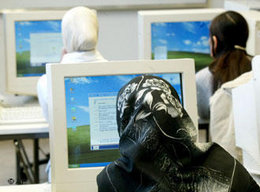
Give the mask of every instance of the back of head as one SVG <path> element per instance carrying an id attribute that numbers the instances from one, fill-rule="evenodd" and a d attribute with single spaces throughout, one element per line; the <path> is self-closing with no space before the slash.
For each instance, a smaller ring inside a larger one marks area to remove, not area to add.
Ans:
<path id="1" fill-rule="evenodd" d="M 188 147 L 190 151 L 194 147 L 194 143 L 197 137 L 197 131 L 188 114 L 182 106 L 180 102 L 179 97 L 176 91 L 169 82 L 159 77 L 147 75 L 142 75 L 133 79 L 124 86 L 118 93 L 116 107 L 117 105 L 117 119 L 118 131 L 120 139 L 119 145 L 120 153 L 132 161 L 137 161 L 143 155 L 151 152 L 150 157 L 163 145 L 167 146 L 174 145 L 175 150 L 169 150 L 171 153 L 180 149 L 183 156 Z M 133 142 L 129 143 L 129 137 Z M 133 149 L 136 153 L 132 153 Z"/>
<path id="2" fill-rule="evenodd" d="M 96 12 L 86 7 L 75 7 L 66 12 L 62 20 L 62 32 L 64 48 L 65 48 L 67 52 L 71 52 L 86 51 L 94 50 L 96 47 L 98 36 L 98 22 L 96 14 Z"/>
<path id="3" fill-rule="evenodd" d="M 212 50 L 212 54 L 215 59 L 210 65 L 209 68 L 212 73 L 214 77 L 213 92 L 214 92 L 224 83 L 233 80 L 242 74 L 251 70 L 251 63 L 250 58 L 247 54 L 245 47 L 248 39 L 249 31 L 247 22 L 243 16 L 238 13 L 234 11 L 227 11 L 214 18 L 211 24 L 210 29 L 211 44 Z M 213 37 L 216 36 L 216 45 L 214 45 Z"/>
<path id="4" fill-rule="evenodd" d="M 228 51 L 233 50 L 237 47 L 239 46 L 245 48 L 248 37 L 249 32 L 248 25 L 244 17 L 238 13 L 234 11 L 227 11 L 223 13 L 214 18 L 211 24 L 210 29 L 210 36 L 212 39 L 212 36 L 216 36 L 218 43 L 216 51 L 214 56 L 217 57 L 222 54 Z"/>

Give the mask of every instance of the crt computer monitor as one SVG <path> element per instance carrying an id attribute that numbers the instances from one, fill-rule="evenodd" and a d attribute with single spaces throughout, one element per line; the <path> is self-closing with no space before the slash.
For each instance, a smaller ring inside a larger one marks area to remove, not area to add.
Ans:
<path id="1" fill-rule="evenodd" d="M 61 57 L 61 53 L 63 45 L 61 35 L 61 20 L 65 12 L 61 10 L 44 11 L 12 10 L 6 10 L 1 13 L 0 23 L 2 30 L 0 34 L 1 36 L 0 45 L 3 52 L 0 59 L 1 71 L 2 80 L 1 87 L 2 91 L 9 93 L 28 95 L 36 95 L 36 84 L 39 77 L 40 76 L 45 73 L 45 64 L 51 62 L 59 62 Z"/>
<path id="2" fill-rule="evenodd" d="M 249 35 L 247 43 L 247 53 L 253 56 L 258 55 L 260 54 L 260 13 L 259 11 L 249 10 L 247 11 L 239 11 L 245 18 L 248 24 L 249 30 Z"/>
<path id="3" fill-rule="evenodd" d="M 232 90 L 233 113 L 234 121 L 234 125 L 236 145 L 242 149 L 243 164 L 251 174 L 260 175 L 260 120 L 259 116 L 260 112 L 260 55 L 253 57 L 252 64 L 252 77 L 250 81 L 237 87 Z"/>
<path id="4" fill-rule="evenodd" d="M 117 130 L 116 119 L 116 97 L 119 89 L 135 76 L 143 74 L 150 74 L 157 75 L 169 81 L 176 89 L 183 105 L 191 117 L 197 128 L 197 110 L 196 101 L 195 78 L 194 59 L 176 59 L 160 61 L 156 60 L 142 61 L 122 61 L 94 63 L 72 64 L 47 64 L 47 76 L 49 88 L 50 139 L 52 191 L 71 191 L 78 192 L 97 191 L 96 178 L 97 174 L 102 170 L 105 165 L 119 157 L 118 144 L 119 139 Z"/>
<path id="5" fill-rule="evenodd" d="M 211 20 L 216 16 L 225 11 L 224 9 L 188 9 L 183 10 L 179 10 L 138 11 L 138 31 L 139 53 L 139 59 L 161 59 L 184 58 L 194 58 L 196 71 L 200 70 L 208 65 L 212 62 L 212 58 L 210 57 L 209 36 L 209 28 Z"/>

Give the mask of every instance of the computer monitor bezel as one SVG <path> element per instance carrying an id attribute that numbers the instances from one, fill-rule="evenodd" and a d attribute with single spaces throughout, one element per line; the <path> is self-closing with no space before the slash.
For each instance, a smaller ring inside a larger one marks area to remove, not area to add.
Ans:
<path id="1" fill-rule="evenodd" d="M 61 20 L 65 12 L 64 10 L 35 10 L 31 11 L 25 10 L 16 10 L 12 11 L 3 11 L 3 17 L 5 29 L 4 35 L 5 39 L 5 66 L 6 74 L 5 81 L 6 79 L 5 88 L 5 92 L 26 95 L 37 95 L 36 85 L 39 78 L 34 76 L 32 77 L 17 77 L 16 62 L 16 49 L 15 40 L 16 42 L 15 35 L 15 21 L 32 21 L 57 20 Z"/>
<path id="2" fill-rule="evenodd" d="M 224 9 L 210 8 L 207 8 L 203 9 L 190 9 L 168 10 L 158 10 L 138 11 L 138 42 L 139 46 L 138 55 L 139 59 L 151 59 L 152 57 L 152 50 L 151 52 L 152 47 L 151 42 L 152 38 L 151 29 L 151 25 L 152 23 L 175 22 L 181 22 L 204 21 L 210 21 L 216 16 L 221 13 L 225 11 Z"/>
<path id="3" fill-rule="evenodd" d="M 0 92 L 3 93 L 5 92 L 6 88 L 6 69 L 5 62 L 6 64 L 5 53 L 5 38 L 4 33 L 5 35 L 4 28 L 2 27 L 0 29 L 0 51 L 1 49 L 0 54 L 0 70 L 2 73 L 0 76 Z M 4 21 L 2 12 L 0 12 L 0 26 L 5 26 L 4 25 Z"/>
<path id="4" fill-rule="evenodd" d="M 68 64 L 47 64 L 46 71 L 47 69 L 48 90 L 48 94 L 49 102 L 48 100 L 50 125 L 50 141 L 51 163 L 52 191 L 64 191 L 62 192 L 71 191 L 79 192 L 86 191 L 97 191 L 96 180 L 96 176 L 104 167 L 78 168 L 68 169 L 67 132 L 65 131 L 67 126 L 66 121 L 65 92 L 64 77 L 85 76 L 116 75 L 131 74 L 156 73 L 182 73 L 183 98 L 184 106 L 191 117 L 196 127 L 197 127 L 197 110 L 196 97 L 195 76 L 194 59 L 175 59 L 173 60 L 168 60 L 160 61 L 156 60 L 122 61 L 117 61 L 94 63 Z"/>
<path id="5" fill-rule="evenodd" d="M 242 154 L 243 164 L 251 174 L 256 175 L 260 175 L 260 165 L 259 161 L 260 155 L 260 121 L 259 117 L 260 109 L 260 75 L 259 77 L 260 71 L 260 56 L 258 55 L 252 59 L 252 71 L 247 74 L 247 79 L 244 77 L 243 81 L 246 81 L 243 83 L 240 82 L 240 85 L 232 89 L 232 93 L 233 117 L 233 123 L 235 135 L 236 146 L 242 150 Z M 246 101 L 241 103 L 241 100 Z"/>
<path id="6" fill-rule="evenodd" d="M 239 11 L 239 12 L 246 20 L 248 24 L 249 32 L 246 49 L 248 54 L 253 56 L 258 55 L 260 54 L 260 37 L 259 33 L 260 27 L 260 12 L 258 11 L 252 10 L 248 10 L 246 11 Z"/>

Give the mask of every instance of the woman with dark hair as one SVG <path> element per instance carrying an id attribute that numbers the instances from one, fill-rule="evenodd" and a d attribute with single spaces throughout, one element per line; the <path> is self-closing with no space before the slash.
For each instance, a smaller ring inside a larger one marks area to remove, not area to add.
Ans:
<path id="1" fill-rule="evenodd" d="M 150 76 L 140 76 L 133 79 L 121 89 L 118 95 L 116 104 L 117 110 L 117 118 L 118 130 L 120 139 L 119 146 L 121 157 L 104 168 L 97 177 L 98 191 L 103 192 L 189 192 L 260 192 L 259 187 L 241 164 L 230 155 L 217 144 L 209 143 L 196 143 L 197 131 L 187 113 L 181 105 L 177 94 L 174 88 L 166 81 L 158 77 Z"/>
<path id="2" fill-rule="evenodd" d="M 246 44 L 248 37 L 249 32 L 248 25 L 246 21 L 243 16 L 236 12 L 232 11 L 227 11 L 214 18 L 211 24 L 210 29 L 210 38 L 211 56 L 215 59 L 208 67 L 203 69 L 196 74 L 197 96 L 199 117 L 202 119 L 209 120 L 210 118 L 209 99 L 214 93 L 223 84 L 229 81 L 233 80 L 242 74 L 251 70 L 251 58 L 247 55 L 246 48 Z"/>

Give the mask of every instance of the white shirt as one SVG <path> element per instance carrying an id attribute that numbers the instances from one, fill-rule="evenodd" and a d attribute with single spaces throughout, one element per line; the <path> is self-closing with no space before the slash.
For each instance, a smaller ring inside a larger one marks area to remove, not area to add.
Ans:
<path id="1" fill-rule="evenodd" d="M 205 120 L 209 120 L 210 116 L 209 100 L 213 93 L 213 76 L 208 67 L 206 67 L 196 73 L 196 80 L 197 96 L 197 100 L 198 114 L 200 118 L 201 119 Z"/>
<path id="2" fill-rule="evenodd" d="M 240 157 L 236 148 L 235 141 L 235 135 L 233 115 L 232 96 L 232 89 L 237 87 L 243 84 L 248 82 L 252 77 L 252 72 L 248 72 L 243 74 L 237 78 L 233 80 L 223 84 L 214 94 L 210 99 L 210 134 L 212 141 L 217 143 L 220 145 L 232 155 L 237 158 L 241 158 Z"/>

